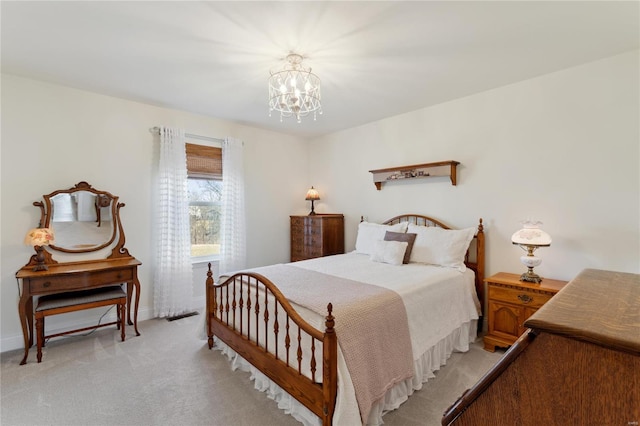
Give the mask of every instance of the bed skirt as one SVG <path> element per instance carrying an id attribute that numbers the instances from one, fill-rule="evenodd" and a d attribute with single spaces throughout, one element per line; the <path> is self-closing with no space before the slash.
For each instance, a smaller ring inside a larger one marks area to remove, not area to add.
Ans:
<path id="1" fill-rule="evenodd" d="M 396 385 L 386 393 L 384 399 L 373 406 L 370 413 L 367 425 L 376 426 L 384 423 L 382 417 L 385 413 L 396 409 L 412 395 L 414 391 L 420 390 L 428 380 L 435 377 L 434 372 L 443 367 L 453 352 L 467 352 L 470 344 L 476 339 L 477 319 L 463 324 L 437 343 L 423 354 L 420 358 L 414 361 L 414 377 Z M 229 358 L 233 370 L 239 369 L 246 372 L 250 372 L 255 389 L 266 393 L 269 398 L 277 402 L 279 408 L 291 415 L 306 426 L 317 426 L 322 425 L 320 419 L 303 405 L 296 400 L 216 337 L 214 348 L 221 351 Z M 344 408 L 340 403 L 340 394 L 342 390 L 339 385 L 334 424 L 340 424 L 341 413 Z M 353 412 L 358 412 L 357 407 L 354 408 Z"/>

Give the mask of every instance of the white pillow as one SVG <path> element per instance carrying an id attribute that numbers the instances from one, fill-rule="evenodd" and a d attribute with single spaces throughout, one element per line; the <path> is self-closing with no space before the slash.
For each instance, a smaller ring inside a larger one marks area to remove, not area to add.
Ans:
<path id="1" fill-rule="evenodd" d="M 466 270 L 464 262 L 466 252 L 472 239 L 475 234 L 475 228 L 468 228 L 461 230 L 448 230 L 437 227 L 418 226 L 410 223 L 408 227 L 408 232 L 417 234 L 411 254 L 409 262 L 430 264 L 458 269 L 462 272 Z"/>
<path id="2" fill-rule="evenodd" d="M 379 240 L 374 243 L 374 249 L 370 257 L 372 261 L 386 263 L 394 265 L 402 265 L 404 257 L 408 244 L 407 242 Z"/>
<path id="3" fill-rule="evenodd" d="M 383 240 L 385 236 L 386 231 L 406 233 L 408 223 L 404 222 L 393 225 L 386 225 L 371 223 L 364 221 L 359 223 L 357 237 L 355 247 L 355 251 L 358 253 L 366 254 L 370 255 L 374 249 L 374 243 L 379 240 Z"/>

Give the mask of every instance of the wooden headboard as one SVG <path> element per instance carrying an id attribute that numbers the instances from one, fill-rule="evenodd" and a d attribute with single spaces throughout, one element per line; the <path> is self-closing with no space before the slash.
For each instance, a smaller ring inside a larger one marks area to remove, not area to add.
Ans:
<path id="1" fill-rule="evenodd" d="M 481 310 L 484 311 L 484 286 L 485 264 L 485 243 L 482 218 L 480 218 L 476 233 L 465 256 L 465 265 L 475 272 L 475 285 L 478 298 L 480 302 Z M 383 224 L 388 225 L 396 224 L 402 222 L 406 222 L 421 226 L 434 226 L 446 229 L 454 229 L 441 222 L 428 216 L 413 214 L 403 214 L 384 221 Z M 481 329 L 482 321 L 479 321 L 479 329 Z"/>

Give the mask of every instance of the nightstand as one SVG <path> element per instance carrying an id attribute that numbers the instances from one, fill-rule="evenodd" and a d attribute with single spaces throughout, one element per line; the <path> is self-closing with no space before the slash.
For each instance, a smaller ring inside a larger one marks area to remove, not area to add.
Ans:
<path id="1" fill-rule="evenodd" d="M 563 281 L 544 278 L 540 284 L 526 282 L 518 280 L 521 275 L 501 272 L 486 279 L 488 299 L 488 331 L 484 338 L 484 349 L 491 352 L 495 352 L 495 347 L 507 347 L 514 343 L 525 330 L 523 324 L 530 316 L 566 285 L 568 281 Z"/>

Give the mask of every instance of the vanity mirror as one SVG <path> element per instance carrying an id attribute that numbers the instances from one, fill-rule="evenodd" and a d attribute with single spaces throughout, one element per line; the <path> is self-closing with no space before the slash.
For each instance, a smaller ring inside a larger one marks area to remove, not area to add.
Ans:
<path id="1" fill-rule="evenodd" d="M 97 251 L 111 245 L 118 236 L 117 250 L 124 246 L 124 237 L 119 218 L 119 210 L 124 204 L 118 202 L 118 197 L 113 195 L 108 192 L 95 189 L 86 182 L 82 181 L 70 189 L 58 190 L 43 196 L 44 201 L 34 202 L 34 205 L 40 207 L 41 211 L 40 227 L 51 228 L 55 235 L 55 242 L 49 246 L 51 249 L 69 253 L 83 253 Z"/>

